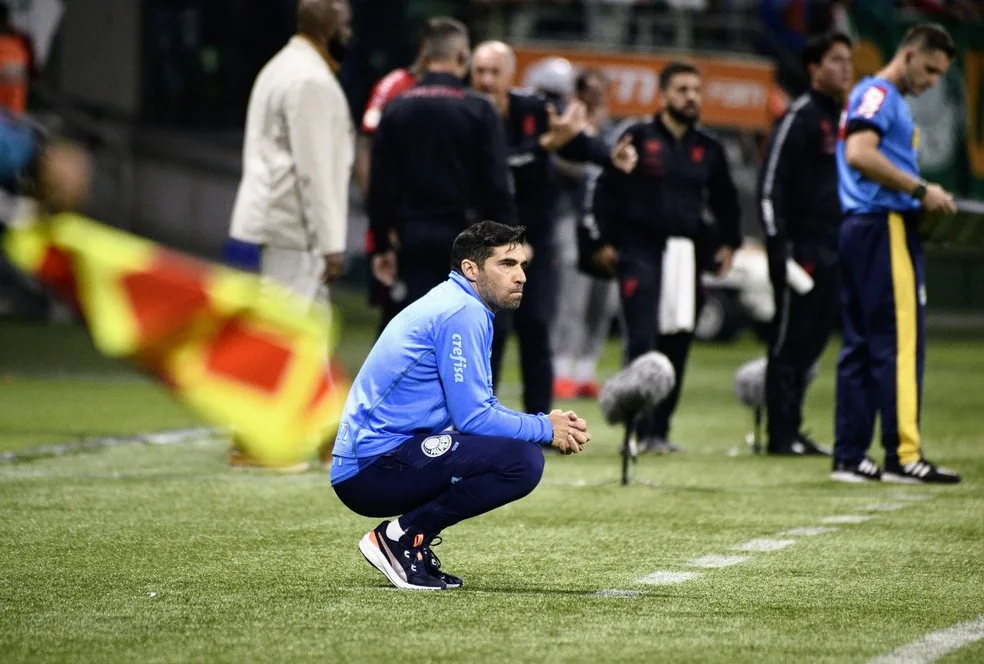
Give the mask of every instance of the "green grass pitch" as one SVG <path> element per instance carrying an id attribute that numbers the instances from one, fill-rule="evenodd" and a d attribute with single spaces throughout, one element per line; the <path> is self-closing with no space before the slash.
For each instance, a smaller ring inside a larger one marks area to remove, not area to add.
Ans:
<path id="1" fill-rule="evenodd" d="M 570 402 L 593 426 L 595 438 L 583 456 L 548 456 L 543 483 L 529 498 L 448 530 L 438 552 L 447 568 L 466 579 L 464 589 L 436 593 L 398 593 L 361 558 L 355 543 L 376 522 L 348 513 L 337 501 L 322 470 L 288 478 L 226 469 L 226 441 L 210 438 L 176 445 L 135 445 L 0 465 L 0 662 L 864 662 L 926 634 L 984 614 L 984 351 L 977 340 L 933 338 L 929 345 L 923 421 L 928 456 L 964 473 L 964 483 L 953 487 L 843 485 L 828 482 L 828 460 L 754 458 L 742 441 L 751 421 L 730 392 L 734 368 L 763 351 L 752 342 L 695 348 L 673 436 L 687 451 L 670 457 L 643 457 L 634 474 L 660 486 L 618 486 L 620 431 L 603 426 L 596 404 Z M 0 325 L 0 450 L 21 450 L 88 437 L 201 426 L 194 417 L 152 383 L 95 356 L 79 329 L 4 323 Z M 807 423 L 822 442 L 831 440 L 835 341 L 808 400 Z M 350 316 L 340 354 L 353 370 L 371 343 L 368 321 Z M 699 575 L 676 585 L 647 585 L 637 581 L 658 571 Z M 984 640 L 940 659 L 947 663 L 984 661 Z M 792 540 L 784 549 L 744 553 L 734 548 L 755 539 Z M 518 406 L 516 358 L 512 352 L 503 401 Z M 813 536 L 781 535 L 789 529 L 821 526 L 837 529 Z M 619 353 L 613 343 L 606 351 L 603 373 L 614 371 Z M 711 563 L 748 559 L 719 569 L 688 564 L 709 555 Z M 868 516 L 861 523 L 824 524 L 833 516 Z M 595 595 L 604 590 L 635 591 L 612 597 Z"/>

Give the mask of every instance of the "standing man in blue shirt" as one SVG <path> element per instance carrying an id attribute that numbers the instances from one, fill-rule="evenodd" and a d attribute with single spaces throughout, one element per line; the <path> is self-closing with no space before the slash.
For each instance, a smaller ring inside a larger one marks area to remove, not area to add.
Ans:
<path id="1" fill-rule="evenodd" d="M 430 548 L 441 530 L 524 497 L 537 486 L 545 464 L 540 445 L 552 445 L 565 454 L 578 453 L 591 438 L 585 421 L 571 411 L 532 415 L 515 412 L 502 406 L 493 395 L 490 362 L 494 313 L 518 309 L 523 295 L 527 257 L 525 229 L 483 220 L 459 234 L 453 243 L 450 277 L 395 316 L 381 334 L 354 381 L 346 403 L 333 450 L 330 480 L 339 499 L 356 513 L 370 517 L 403 516 L 382 523 L 363 537 L 358 546 L 366 559 L 400 589 L 435 590 L 461 586 L 461 579 L 442 571 Z"/>
<path id="2" fill-rule="evenodd" d="M 840 229 L 839 246 L 842 270 L 843 346 L 838 362 L 833 480 L 853 482 L 880 480 L 909 483 L 959 483 L 959 475 L 928 462 L 922 454 L 919 424 L 925 344 L 924 313 L 926 300 L 924 254 L 915 228 L 921 211 L 955 213 L 953 197 L 938 185 L 920 179 L 917 161 L 918 132 L 903 95 L 918 96 L 936 84 L 949 67 L 957 52 L 953 41 L 942 25 L 923 23 L 910 29 L 890 63 L 873 77 L 866 77 L 853 90 L 841 120 L 837 156 L 840 201 L 846 217 Z M 881 414 L 881 434 L 885 455 L 884 473 L 866 454 L 872 440 L 875 412 Z"/>

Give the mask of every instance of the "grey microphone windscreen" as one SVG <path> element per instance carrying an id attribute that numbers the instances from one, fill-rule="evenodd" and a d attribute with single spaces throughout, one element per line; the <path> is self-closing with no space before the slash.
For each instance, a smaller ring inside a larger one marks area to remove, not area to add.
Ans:
<path id="1" fill-rule="evenodd" d="M 660 353 L 652 351 L 637 358 L 606 381 L 603 386 L 599 398 L 599 402 L 603 415 L 609 423 L 626 422 L 643 409 L 657 405 L 672 391 L 676 381 L 675 371 L 668 358 Z"/>
<path id="2" fill-rule="evenodd" d="M 751 408 L 763 406 L 765 402 L 765 378 L 767 363 L 767 359 L 763 357 L 748 362 L 739 367 L 734 376 L 734 391 L 736 396 L 741 403 Z"/>
<path id="3" fill-rule="evenodd" d="M 740 366 L 735 373 L 734 380 L 734 392 L 739 401 L 744 405 L 750 408 L 764 407 L 766 398 L 765 390 L 767 363 L 767 357 L 762 357 L 750 361 Z M 810 367 L 806 377 L 806 385 L 814 380 L 819 370 L 819 360 Z"/>

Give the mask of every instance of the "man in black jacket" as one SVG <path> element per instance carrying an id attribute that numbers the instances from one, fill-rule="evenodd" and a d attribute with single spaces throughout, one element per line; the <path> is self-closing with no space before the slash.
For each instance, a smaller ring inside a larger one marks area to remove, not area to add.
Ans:
<path id="1" fill-rule="evenodd" d="M 681 263 L 689 264 L 694 281 L 681 285 L 680 303 L 689 301 L 694 310 L 685 312 L 693 322 L 697 312 L 701 255 L 714 256 L 708 262 L 722 275 L 730 269 L 733 252 L 741 243 L 739 228 L 740 213 L 737 194 L 721 143 L 698 124 L 701 101 L 701 77 L 696 67 L 679 61 L 668 64 L 660 74 L 660 96 L 663 109 L 649 121 L 634 124 L 625 131 L 639 154 L 639 166 L 630 175 L 607 167 L 597 182 L 593 204 L 593 222 L 596 227 L 594 257 L 596 269 L 615 275 L 620 285 L 625 337 L 625 363 L 649 351 L 657 349 L 669 358 L 677 374 L 675 390 L 657 410 L 640 414 L 634 425 L 641 450 L 663 452 L 679 450 L 667 440 L 671 416 L 678 400 L 693 330 L 661 335 L 660 307 L 664 251 L 670 238 L 690 240 Z M 705 213 L 708 207 L 715 225 L 709 226 Z"/>
<path id="2" fill-rule="evenodd" d="M 515 312 L 496 315 L 491 364 L 494 384 L 498 384 L 506 342 L 510 331 L 515 330 L 519 341 L 522 372 L 524 409 L 529 413 L 549 412 L 552 406 L 553 386 L 553 364 L 550 331 L 556 307 L 558 268 L 553 240 L 557 200 L 560 192 L 554 173 L 553 152 L 569 160 L 605 164 L 621 172 L 630 171 L 635 167 L 636 153 L 627 140 L 610 149 L 603 141 L 582 132 L 587 126 L 586 109 L 581 101 L 570 101 L 565 108 L 556 108 L 540 93 L 515 90 L 512 86 L 516 57 L 508 45 L 493 40 L 476 46 L 472 67 L 472 85 L 492 98 L 504 128 L 509 164 L 519 222 L 526 228 L 532 256 L 527 272 L 523 306 Z M 547 65 L 565 62 L 554 58 Z"/>
<path id="3" fill-rule="evenodd" d="M 768 427 L 768 453 L 783 455 L 830 455 L 830 451 L 811 440 L 801 431 L 803 406 L 808 372 L 822 353 L 839 314 L 837 245 L 841 218 L 836 161 L 837 130 L 841 109 L 852 84 L 852 42 L 845 34 L 833 33 L 812 38 L 803 51 L 803 61 L 811 81 L 811 90 L 799 97 L 776 123 L 759 181 L 760 216 L 766 233 L 769 268 L 775 296 L 775 310 L 766 379 L 766 396 Z M 793 277 L 800 267 L 811 277 L 801 285 Z"/>
<path id="4" fill-rule="evenodd" d="M 469 36 L 463 23 L 447 18 L 430 30 L 424 46 L 428 54 L 427 68 L 415 86 L 389 103 L 383 112 L 373 142 L 368 211 L 374 242 L 372 261 L 373 276 L 391 288 L 391 298 L 397 303 L 394 314 L 445 280 L 449 270 L 447 259 L 456 236 L 475 221 L 488 219 L 514 226 L 518 222 L 511 191 L 502 124 L 492 104 L 485 97 L 464 87 L 470 56 Z M 398 246 L 391 245 L 391 231 L 395 231 Z"/>

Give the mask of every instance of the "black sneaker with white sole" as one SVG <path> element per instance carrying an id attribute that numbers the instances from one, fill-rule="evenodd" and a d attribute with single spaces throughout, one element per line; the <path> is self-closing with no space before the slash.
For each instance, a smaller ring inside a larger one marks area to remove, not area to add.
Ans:
<path id="1" fill-rule="evenodd" d="M 869 458 L 865 457 L 859 462 L 855 464 L 835 461 L 830 479 L 837 481 L 851 483 L 861 483 L 873 481 L 880 481 L 883 476 L 881 470 L 875 462 Z"/>
<path id="2" fill-rule="evenodd" d="M 448 589 L 459 588 L 463 585 L 462 579 L 441 569 L 441 561 L 430 547 L 436 546 L 442 543 L 442 538 L 439 536 L 435 536 L 430 543 L 423 547 L 424 560 L 429 574 L 433 577 L 442 580 Z"/>
<path id="3" fill-rule="evenodd" d="M 795 436 L 791 442 L 785 445 L 770 445 L 767 449 L 767 453 L 771 455 L 786 456 L 831 456 L 831 450 L 814 441 L 807 434 L 801 433 Z"/>
<path id="4" fill-rule="evenodd" d="M 370 564 L 384 574 L 395 587 L 408 590 L 443 590 L 447 587 L 443 581 L 432 576 L 428 571 L 428 563 L 424 555 L 424 535 L 420 533 L 407 533 L 398 541 L 388 538 L 385 531 L 390 521 L 385 521 L 368 533 L 359 541 L 359 549 Z"/>
<path id="5" fill-rule="evenodd" d="M 898 483 L 929 483 L 952 484 L 959 483 L 961 479 L 960 475 L 950 470 L 936 466 L 924 458 L 902 466 L 897 459 L 886 461 L 886 466 L 883 476 L 883 481 Z"/>

